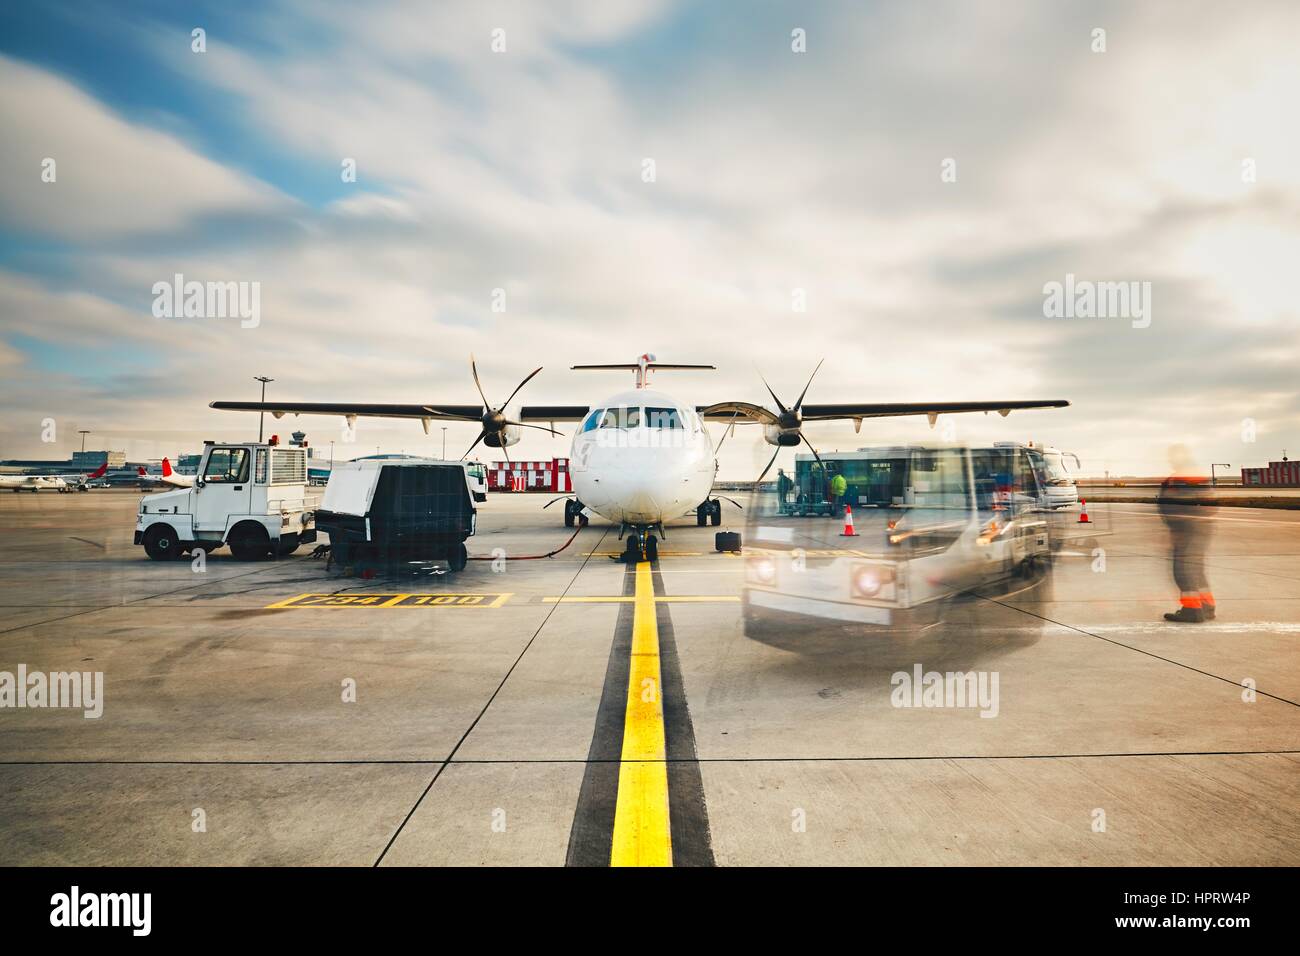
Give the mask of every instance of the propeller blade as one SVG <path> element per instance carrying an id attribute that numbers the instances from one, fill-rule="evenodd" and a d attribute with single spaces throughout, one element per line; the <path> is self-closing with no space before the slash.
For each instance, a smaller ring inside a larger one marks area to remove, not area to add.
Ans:
<path id="1" fill-rule="evenodd" d="M 773 398 L 781 414 L 785 415 L 788 411 L 761 373 L 760 373 L 759 377 Z"/>
<path id="2" fill-rule="evenodd" d="M 800 436 L 802 440 L 808 447 L 813 454 L 816 460 L 821 467 L 823 476 L 826 474 L 826 468 L 817 451 L 807 437 L 801 431 Z"/>
<path id="3" fill-rule="evenodd" d="M 464 460 L 485 437 L 487 433 L 482 430 L 473 443 L 462 456 L 461 460 Z"/>
<path id="4" fill-rule="evenodd" d="M 735 412 L 731 420 L 726 427 L 722 436 L 715 447 L 713 453 L 715 458 L 726 439 L 734 432 L 735 421 L 740 412 Z"/>
<path id="5" fill-rule="evenodd" d="M 756 492 L 758 487 L 774 463 L 782 448 L 777 447 L 773 455 L 753 485 Z"/>
<path id="6" fill-rule="evenodd" d="M 511 426 L 532 428 L 549 432 L 550 434 L 561 437 L 565 434 L 549 427 L 507 420 L 506 424 Z"/>
<path id="7" fill-rule="evenodd" d="M 512 463 L 508 451 L 507 446 L 503 443 L 500 447 L 501 452 L 505 456 L 507 463 Z"/>
<path id="8" fill-rule="evenodd" d="M 509 397 L 496 411 L 504 410 L 523 387 L 525 385 L 543 369 L 540 366 L 524 379 L 523 379 Z"/>
<path id="9" fill-rule="evenodd" d="M 482 399 L 485 410 L 493 408 L 486 398 L 479 379 L 473 354 L 471 352 L 471 367 L 473 378 L 479 393 Z"/>
<path id="10" fill-rule="evenodd" d="M 824 362 L 824 357 L 818 364 L 811 375 L 804 389 L 800 394 L 798 399 L 792 409 L 797 411 L 801 408 L 804 398 L 813 379 Z"/>
<path id="11" fill-rule="evenodd" d="M 467 416 L 448 413 L 438 409 L 428 406 L 423 406 L 423 410 L 432 414 L 443 416 L 445 420 L 468 421 L 479 421 L 479 416 Z"/>

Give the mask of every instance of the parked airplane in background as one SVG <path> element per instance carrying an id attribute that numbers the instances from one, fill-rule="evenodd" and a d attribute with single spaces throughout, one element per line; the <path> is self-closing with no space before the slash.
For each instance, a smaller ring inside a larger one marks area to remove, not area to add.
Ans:
<path id="1" fill-rule="evenodd" d="M 83 476 L 77 476 L 70 483 L 69 476 L 52 474 L 40 475 L 0 475 L 0 489 L 7 488 L 15 492 L 26 490 L 35 493 L 43 489 L 56 490 L 62 493 L 89 490 L 88 482 L 102 477 L 107 470 L 107 462 L 94 471 Z"/>
<path id="2" fill-rule="evenodd" d="M 698 523 L 721 523 L 721 500 L 710 496 L 717 469 L 716 446 L 705 428 L 705 421 L 762 424 L 764 441 L 777 448 L 758 480 L 765 476 L 782 448 L 806 444 L 816 457 L 816 450 L 802 430 L 805 422 L 852 420 L 859 431 L 864 418 L 927 415 L 932 428 L 939 414 L 980 411 L 1007 415 L 1011 410 L 1068 406 L 1066 400 L 1032 400 L 980 402 L 803 404 L 820 362 L 794 404 L 787 407 L 764 381 L 776 410 L 747 402 L 731 401 L 702 406 L 680 403 L 669 394 L 649 388 L 652 369 L 705 370 L 716 366 L 662 363 L 648 353 L 633 363 L 572 366 L 576 370 L 615 370 L 635 372 L 635 389 L 612 395 L 593 406 L 522 406 L 514 416 L 506 410 L 521 388 L 542 370 L 532 371 L 499 406 L 487 401 L 471 355 L 471 370 L 482 404 L 375 404 L 371 403 L 211 402 L 215 409 L 271 412 L 277 419 L 287 413 L 343 415 L 351 427 L 359 417 L 420 419 L 427 435 L 433 420 L 479 422 L 480 433 L 466 453 L 466 457 L 480 442 L 503 451 L 520 440 L 523 427 L 557 434 L 555 422 L 581 422 L 572 442 L 570 468 L 576 501 L 566 501 L 566 525 L 592 512 L 620 525 L 620 536 L 627 534 L 625 560 L 657 559 L 657 534 L 663 535 L 665 522 L 694 513 Z"/>
<path id="3" fill-rule="evenodd" d="M 173 469 L 168 458 L 164 457 L 162 461 L 162 479 L 163 483 L 177 487 L 187 488 L 193 486 L 195 481 L 195 477 L 180 474 Z"/>
<path id="4" fill-rule="evenodd" d="M 173 469 L 168 458 L 164 457 L 161 462 L 161 474 L 151 474 L 143 467 L 138 468 L 138 482 L 143 487 L 157 487 L 166 486 L 186 488 L 194 485 L 194 477 L 180 474 Z"/>

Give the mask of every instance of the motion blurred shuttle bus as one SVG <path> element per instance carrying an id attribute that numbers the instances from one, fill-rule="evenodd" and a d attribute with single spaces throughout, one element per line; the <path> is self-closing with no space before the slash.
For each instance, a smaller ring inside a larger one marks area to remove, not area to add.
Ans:
<path id="1" fill-rule="evenodd" d="M 1024 449 L 1038 475 L 1043 507 L 1054 509 L 1068 507 L 1078 504 L 1079 500 L 1076 482 L 1066 466 L 1066 459 L 1072 459 L 1076 470 L 1080 468 L 1078 456 L 1072 453 L 1064 452 L 1057 448 L 1043 445 L 1031 441 L 1026 443 L 1008 442 L 995 443 L 995 448 L 1017 448 Z"/>
<path id="2" fill-rule="evenodd" d="M 860 449 L 856 452 L 796 456 L 793 487 L 781 481 L 772 489 L 757 491 L 748 509 L 743 605 L 746 634 L 760 639 L 805 634 L 811 622 L 857 625 L 860 633 L 917 633 L 943 621 L 974 588 L 1004 594 L 1042 580 L 1051 570 L 1051 529 L 1042 509 L 1038 473 L 1026 447 L 905 446 Z M 833 476 L 842 473 L 848 486 L 845 499 L 853 508 L 855 537 L 844 537 L 844 517 L 828 492 Z"/>

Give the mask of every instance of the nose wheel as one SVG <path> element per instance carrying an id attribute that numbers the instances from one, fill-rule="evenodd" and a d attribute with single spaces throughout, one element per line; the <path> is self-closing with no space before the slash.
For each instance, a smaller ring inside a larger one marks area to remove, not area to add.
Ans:
<path id="1" fill-rule="evenodd" d="M 658 560 L 657 539 L 654 534 L 631 531 L 625 539 L 625 548 L 622 559 L 625 564 L 636 564 L 643 560 L 652 563 Z"/>

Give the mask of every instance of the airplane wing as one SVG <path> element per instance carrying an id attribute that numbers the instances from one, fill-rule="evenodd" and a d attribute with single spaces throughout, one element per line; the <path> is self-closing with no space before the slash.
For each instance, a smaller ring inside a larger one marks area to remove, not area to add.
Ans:
<path id="1" fill-rule="evenodd" d="M 868 418 L 920 415 L 935 416 L 940 414 L 995 411 L 1005 417 L 1012 410 L 1067 407 L 1070 403 L 1065 400 L 1017 400 L 1011 401 L 954 402 L 942 403 L 873 403 L 805 404 L 801 408 L 803 421 L 857 420 Z M 747 402 L 723 402 L 699 408 L 698 413 L 710 421 L 730 421 L 738 415 L 763 424 L 777 424 L 778 416 L 770 410 Z"/>
<path id="2" fill-rule="evenodd" d="M 525 406 L 521 408 L 520 421 L 574 422 L 583 420 L 590 410 L 589 406 Z"/>
<path id="3" fill-rule="evenodd" d="M 287 414 L 335 415 L 345 417 L 370 417 L 429 420 L 479 421 L 484 410 L 482 405 L 443 404 L 435 405 L 363 403 L 289 403 L 226 401 L 210 402 L 210 407 L 221 410 L 268 412 L 278 419 Z M 556 421 L 580 421 L 589 411 L 589 406 L 523 406 L 520 411 L 520 420 L 527 422 Z"/>
<path id="4" fill-rule="evenodd" d="M 346 417 L 370 417 L 457 420 L 478 420 L 484 411 L 481 405 L 439 405 L 356 403 L 287 403 L 224 401 L 210 402 L 210 407 L 221 410 L 269 412 L 277 419 L 287 414 L 307 414 L 334 415 Z"/>

